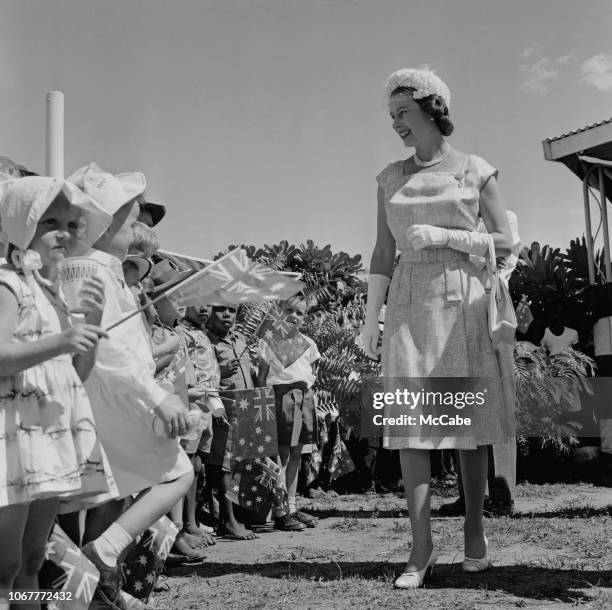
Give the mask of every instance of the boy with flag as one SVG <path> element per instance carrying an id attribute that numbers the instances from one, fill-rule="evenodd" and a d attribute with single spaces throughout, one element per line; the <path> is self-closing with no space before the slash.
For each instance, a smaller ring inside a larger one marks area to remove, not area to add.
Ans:
<path id="1" fill-rule="evenodd" d="M 195 371 L 190 356 L 187 343 L 180 324 L 185 315 L 186 307 L 178 307 L 173 301 L 165 297 L 157 301 L 155 308 L 158 317 L 152 328 L 152 342 L 154 346 L 158 342 L 167 343 L 170 337 L 176 340 L 176 349 L 158 359 L 163 361 L 163 365 L 156 374 L 156 381 L 163 388 L 179 397 L 189 413 L 190 426 L 187 434 L 180 439 L 181 444 L 193 465 L 200 437 L 204 428 L 204 417 L 198 406 L 189 402 L 188 388 L 194 384 Z M 192 523 L 190 516 L 195 520 L 195 501 L 197 481 L 194 476 L 194 480 L 186 496 L 177 502 L 168 515 L 179 531 L 172 551 L 191 560 L 202 560 L 205 556 L 205 548 L 215 542 L 209 536 L 199 531 Z M 181 272 L 169 259 L 162 259 L 153 266 L 150 275 L 152 286 L 148 296 L 153 300 L 171 286 L 180 281 L 188 272 Z"/>
<path id="2" fill-rule="evenodd" d="M 313 339 L 298 333 L 308 310 L 307 299 L 302 295 L 295 295 L 279 303 L 278 308 L 273 310 L 270 317 L 271 325 L 262 324 L 263 336 L 259 341 L 258 352 L 260 358 L 259 385 L 272 385 L 274 389 L 279 451 L 282 469 L 281 476 L 286 483 L 290 514 L 281 514 L 275 509 L 273 513 L 276 528 L 285 531 L 300 531 L 307 527 L 316 527 L 317 519 L 296 509 L 296 492 L 303 445 L 315 443 L 317 430 L 315 405 L 311 387 L 315 380 L 312 365 L 321 357 Z"/>
<path id="3" fill-rule="evenodd" d="M 206 328 L 209 340 L 213 347 L 219 367 L 221 391 L 236 390 L 246 390 L 254 388 L 254 369 L 244 340 L 234 330 L 237 308 L 234 304 L 225 306 L 213 306 L 210 316 L 206 322 Z M 219 496 L 219 524 L 217 534 L 225 538 L 235 540 L 251 540 L 259 537 L 249 531 L 235 518 L 232 500 L 227 495 L 230 490 L 232 463 L 234 459 L 233 437 L 231 423 L 224 417 L 214 417 L 213 422 L 213 437 L 207 460 L 206 472 L 211 474 Z M 227 406 L 228 416 L 231 417 L 232 407 L 228 401 Z"/>

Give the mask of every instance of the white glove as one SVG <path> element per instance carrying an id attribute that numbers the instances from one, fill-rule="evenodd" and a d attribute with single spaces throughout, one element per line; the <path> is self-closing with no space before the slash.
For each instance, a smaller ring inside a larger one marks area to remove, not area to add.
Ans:
<path id="1" fill-rule="evenodd" d="M 361 339 L 365 353 L 371 358 L 377 360 L 380 353 L 378 346 L 378 342 L 380 335 L 380 329 L 378 323 L 378 316 L 385 299 L 387 288 L 390 282 L 390 278 L 384 275 L 378 274 L 370 274 L 368 277 L 368 291 L 365 323 L 362 330 Z"/>
<path id="2" fill-rule="evenodd" d="M 413 225 L 407 229 L 406 236 L 409 244 L 416 251 L 429 247 L 447 247 L 459 251 L 478 256 L 484 256 L 488 248 L 488 234 L 471 231 L 456 229 L 447 229 L 426 224 L 422 225 Z"/>

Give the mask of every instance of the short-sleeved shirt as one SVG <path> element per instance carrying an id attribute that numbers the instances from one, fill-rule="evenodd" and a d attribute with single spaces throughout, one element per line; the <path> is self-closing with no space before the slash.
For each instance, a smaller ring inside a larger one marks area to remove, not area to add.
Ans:
<path id="1" fill-rule="evenodd" d="M 579 338 L 576 330 L 565 326 L 562 334 L 557 336 L 551 332 L 550 328 L 547 327 L 545 331 L 544 336 L 540 344 L 550 350 L 550 355 L 555 355 L 568 348 L 578 343 Z"/>
<path id="2" fill-rule="evenodd" d="M 208 335 L 211 343 L 214 347 L 218 363 L 228 360 L 238 359 L 240 363 L 238 369 L 231 377 L 221 378 L 220 385 L 220 390 L 242 390 L 254 388 L 255 386 L 252 375 L 252 371 L 253 367 L 250 355 L 245 340 L 234 331 L 230 331 L 225 337 L 221 337 L 213 332 L 209 330 Z"/>
<path id="3" fill-rule="evenodd" d="M 185 339 L 181 332 L 177 329 L 171 328 L 162 324 L 157 324 L 152 326 L 152 343 L 165 341 L 168 336 L 175 336 L 178 340 L 178 346 L 169 364 L 155 375 L 155 379 L 160 386 L 170 392 L 180 397 L 183 404 L 187 407 L 189 406 L 188 393 L 189 382 L 193 382 L 194 374 Z"/>
<path id="4" fill-rule="evenodd" d="M 316 344 L 310 337 L 304 336 L 309 345 L 309 347 L 296 361 L 287 367 L 283 366 L 264 339 L 260 339 L 258 346 L 258 353 L 262 359 L 266 361 L 270 366 L 266 381 L 267 385 L 272 385 L 289 384 L 300 381 L 306 382 L 310 388 L 316 379 L 312 369 L 312 364 L 321 357 Z"/>
<path id="5" fill-rule="evenodd" d="M 189 386 L 196 389 L 205 395 L 209 392 L 218 392 L 220 385 L 220 371 L 214 348 L 206 332 L 184 319 L 178 328 L 185 339 L 187 346 L 188 353 L 194 369 L 194 384 Z"/>

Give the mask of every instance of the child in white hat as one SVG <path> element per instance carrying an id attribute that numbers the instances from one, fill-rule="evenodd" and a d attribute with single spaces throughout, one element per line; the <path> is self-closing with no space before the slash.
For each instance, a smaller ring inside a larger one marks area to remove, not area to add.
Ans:
<path id="1" fill-rule="evenodd" d="M 107 334 L 99 327 L 105 298 L 101 282 L 94 278 L 83 284 L 80 312 L 85 313 L 85 323 L 71 327 L 67 308 L 56 288 L 57 264 L 77 248 L 91 245 L 110 224 L 111 217 L 74 186 L 62 180 L 44 177 L 11 178 L 0 184 L 0 221 L 4 235 L 6 263 L 0 266 L 0 453 L 0 541 L 5 552 L 0 554 L 0 608 L 8 608 L 8 601 L 2 595 L 14 588 L 38 590 L 38 571 L 43 562 L 46 542 L 62 500 L 76 502 L 75 508 L 86 506 L 89 498 L 116 497 L 118 493 L 105 455 L 99 443 L 90 404 L 82 383 L 92 366 L 98 341 Z"/>
<path id="2" fill-rule="evenodd" d="M 103 510 L 95 509 L 88 514 L 83 552 L 100 570 L 99 595 L 114 608 L 122 608 L 120 571 L 117 566 L 118 557 L 136 537 L 169 511 L 174 504 L 187 493 L 193 479 L 193 469 L 186 454 L 179 444 L 178 437 L 185 434 L 188 422 L 187 410 L 178 397 L 161 388 L 154 380 L 155 370 L 148 333 L 142 316 L 136 315 L 108 332 L 110 337 L 100 342 L 96 363 L 86 385 L 99 424 L 99 428 L 122 499 L 148 489 L 122 514 L 122 503 L 114 502 Z M 122 265 L 133 239 L 132 225 L 137 221 L 139 210 L 136 198 L 145 190 L 145 179 L 141 173 L 111 175 L 93 163 L 78 170 L 69 178 L 113 217 L 112 224 L 86 255 L 102 265 L 100 276 L 105 285 L 106 301 L 102 327 L 107 328 L 137 309 L 134 295 L 125 282 Z M 156 421 L 163 423 L 166 435 L 158 436 Z"/>

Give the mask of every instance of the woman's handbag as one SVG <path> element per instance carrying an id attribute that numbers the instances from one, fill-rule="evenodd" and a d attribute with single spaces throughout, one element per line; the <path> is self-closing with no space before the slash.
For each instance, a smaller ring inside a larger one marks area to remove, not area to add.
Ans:
<path id="1" fill-rule="evenodd" d="M 516 315 L 507 284 L 501 277 L 497 267 L 494 242 L 493 237 L 489 235 L 489 247 L 485 260 L 487 272 L 488 288 L 488 325 L 490 337 L 494 346 L 504 343 L 513 345 L 517 324 Z"/>

